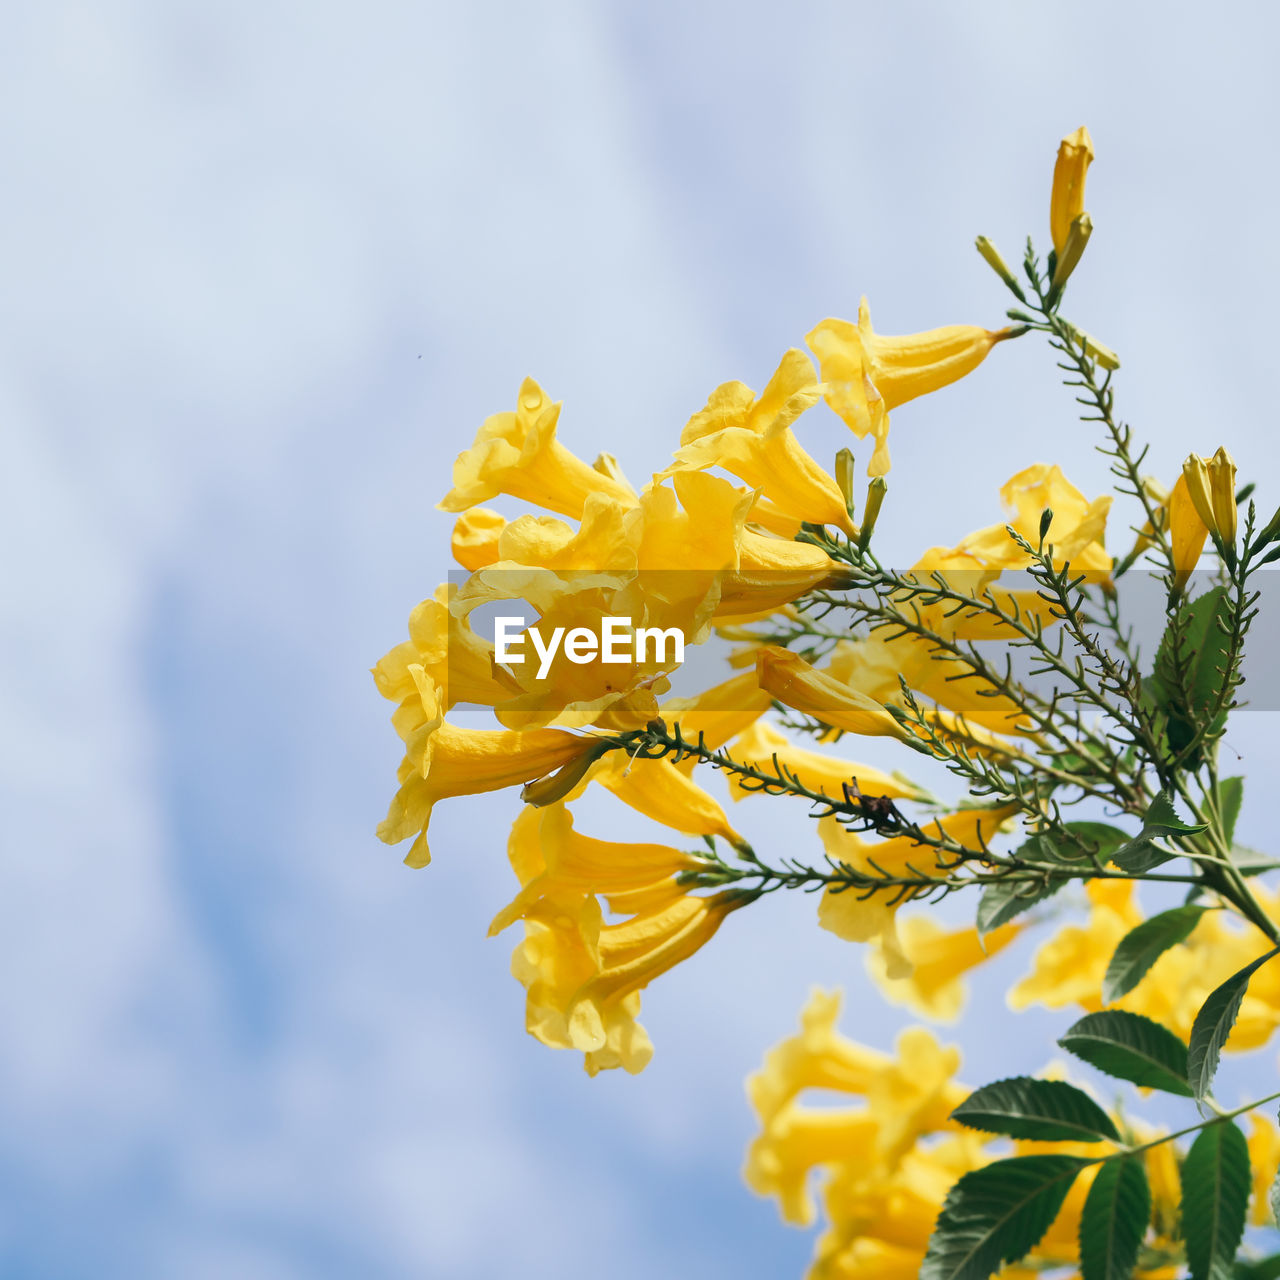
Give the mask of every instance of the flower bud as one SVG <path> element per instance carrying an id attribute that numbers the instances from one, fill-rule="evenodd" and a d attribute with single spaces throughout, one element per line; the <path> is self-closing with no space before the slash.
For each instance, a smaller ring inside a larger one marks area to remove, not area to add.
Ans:
<path id="1" fill-rule="evenodd" d="M 1078 264 L 1092 233 L 1092 222 L 1088 212 L 1083 212 L 1072 221 L 1063 249 L 1059 253 L 1050 289 L 1055 293 L 1061 290 Z"/>
<path id="2" fill-rule="evenodd" d="M 564 798 L 580 783 L 597 760 L 613 748 L 608 742 L 602 741 L 597 745 L 589 746 L 578 756 L 551 774 L 526 783 L 521 792 L 521 801 L 536 807 L 546 806 Z"/>
<path id="3" fill-rule="evenodd" d="M 981 235 L 976 238 L 975 245 L 981 256 L 1012 292 L 1021 300 L 1026 301 L 1022 288 L 1002 257 L 995 245 L 986 237 Z"/>
<path id="4" fill-rule="evenodd" d="M 1065 249 L 1073 223 L 1084 212 L 1085 179 L 1087 170 L 1094 157 L 1092 141 L 1087 129 L 1082 126 L 1073 133 L 1064 138 L 1060 145 L 1054 170 L 1050 211 L 1050 228 L 1053 245 L 1060 259 L 1064 256 Z"/>
<path id="5" fill-rule="evenodd" d="M 1226 546 L 1234 546 L 1237 529 L 1237 506 L 1235 496 L 1236 464 L 1225 449 L 1220 447 L 1210 460 L 1193 453 L 1189 456 L 1183 467 L 1188 493 L 1199 517 L 1218 542 Z"/>
<path id="6" fill-rule="evenodd" d="M 835 475 L 838 486 L 844 498 L 846 510 L 852 522 L 855 516 L 854 486 L 855 482 L 855 460 L 852 451 L 843 447 L 836 455 L 835 466 Z"/>
<path id="7" fill-rule="evenodd" d="M 868 485 L 864 517 L 858 541 L 859 548 L 864 549 L 868 546 L 887 490 L 887 483 L 882 476 L 876 476 Z"/>

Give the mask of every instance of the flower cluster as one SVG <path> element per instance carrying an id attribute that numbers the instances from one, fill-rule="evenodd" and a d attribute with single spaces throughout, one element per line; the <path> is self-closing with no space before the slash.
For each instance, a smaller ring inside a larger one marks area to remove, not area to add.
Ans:
<path id="1" fill-rule="evenodd" d="M 489 930 L 520 929 L 511 971 L 526 993 L 526 1030 L 546 1046 L 581 1052 L 586 1072 L 643 1070 L 654 1050 L 638 1015 L 646 986 L 708 945 L 729 916 L 779 890 L 815 891 L 819 926 L 863 947 L 871 982 L 889 1000 L 932 1022 L 954 1022 L 965 1005 L 967 975 L 1036 931 L 1049 930 L 1007 1003 L 1083 1013 L 1057 1043 L 1115 1081 L 1201 1104 L 1197 1121 L 1173 1133 L 1101 1106 L 1059 1069 L 970 1089 L 955 1083 L 960 1057 L 920 1026 L 902 1033 L 895 1058 L 850 1042 L 834 1030 L 839 1000 L 817 993 L 802 1016 L 803 1033 L 777 1047 L 747 1088 L 760 1123 L 745 1179 L 796 1225 L 827 1216 L 811 1278 L 965 1280 L 1077 1268 L 1085 1278 L 1280 1274 L 1280 1251 L 1257 1270 L 1239 1252 L 1247 1225 L 1269 1223 L 1266 1190 L 1280 1157 L 1280 1133 L 1255 1112 L 1247 1140 L 1235 1121 L 1280 1094 L 1228 1111 L 1211 1094 L 1221 1053 L 1267 1045 L 1280 1020 L 1280 894 L 1259 878 L 1280 866 L 1235 841 L 1245 779 L 1220 775 L 1217 751 L 1244 680 L 1242 654 L 1259 599 L 1250 575 L 1280 556 L 1280 512 L 1262 529 L 1228 452 L 1190 456 L 1169 488 L 1139 469 L 1145 456 L 1114 412 L 1115 352 L 1060 313 L 1093 231 L 1084 191 L 1094 145 L 1083 127 L 1062 141 L 1053 175 L 1046 259 L 1029 244 L 1019 277 L 985 236 L 976 245 L 1013 297 L 1004 328 L 954 325 L 894 338 L 874 331 L 864 298 L 856 322 L 825 318 L 787 352 L 759 394 L 738 380 L 720 384 L 674 438 L 670 464 L 637 487 L 608 452 L 587 463 L 558 439 L 561 406 L 530 378 L 458 458 L 441 508 L 456 515 L 451 552 L 462 569 L 411 613 L 407 637 L 373 668 L 405 752 L 381 839 L 412 842 L 405 862 L 427 866 L 432 809 L 445 798 L 513 791 L 508 859 L 516 883 Z M 999 489 L 1003 517 L 964 536 L 916 548 L 905 570 L 882 563 L 874 529 L 888 493 L 890 412 L 973 372 L 999 343 L 1044 334 L 1111 463 L 1116 492 L 1087 498 L 1053 463 L 1026 464 Z M 796 803 L 814 824 L 808 839 L 774 859 L 756 850 L 741 802 L 764 795 Z M 1161 641 L 1144 660 L 1124 618 L 1126 574 L 1140 564 L 1159 577 L 1165 614 Z M 852 449 L 840 449 L 830 473 L 805 447 L 822 404 L 872 449 L 860 508 Z M 593 835 L 589 790 L 657 831 L 649 841 Z M 687 644 L 703 655 L 725 642 L 725 668 L 677 695 Z M 1135 502 L 1132 549 L 1116 559 L 1105 545 L 1115 497 Z M 1184 895 L 1180 904 L 1146 917 L 1134 887 L 1141 880 Z M 972 925 L 924 908 L 967 890 L 978 900 Z M 512 626 L 540 655 L 537 663 L 513 658 Z M 809 1093 L 847 1094 L 856 1105 L 814 1107 Z M 950 774 L 965 793 L 949 802 L 932 793 Z M 637 642 L 615 654 L 619 626 Z"/>

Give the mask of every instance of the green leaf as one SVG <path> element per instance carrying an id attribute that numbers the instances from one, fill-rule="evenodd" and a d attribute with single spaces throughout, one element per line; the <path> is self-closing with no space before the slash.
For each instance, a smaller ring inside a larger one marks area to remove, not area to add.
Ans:
<path id="1" fill-rule="evenodd" d="M 1028 838 L 1014 855 L 1022 860 L 1051 869 L 1069 869 L 1094 856 L 1105 863 L 1115 849 L 1124 844 L 1128 838 L 1124 832 L 1107 824 L 1088 821 L 1064 823 L 1065 837 L 1058 833 L 1041 833 Z M 1067 881 L 1065 877 L 1057 879 L 1047 877 L 1043 883 L 995 881 L 985 886 L 979 901 L 976 924 L 979 934 L 983 936 L 1055 894 Z"/>
<path id="2" fill-rule="evenodd" d="M 1198 728 L 1215 704 L 1228 660 L 1228 638 L 1217 620 L 1229 621 L 1231 604 L 1227 589 L 1218 585 L 1182 607 L 1167 627 L 1155 657 L 1153 672 L 1143 681 L 1142 695 L 1149 711 L 1155 711 L 1171 753 L 1180 753 L 1192 742 Z M 1211 739 L 1220 733 L 1227 716 L 1221 711 L 1208 728 Z M 1183 763 L 1191 769 L 1199 765 L 1202 752 L 1194 751 Z"/>
<path id="3" fill-rule="evenodd" d="M 1151 1197 L 1144 1166 L 1140 1158 L 1123 1158 L 1104 1161 L 1089 1191 L 1082 1213 L 1079 1233 L 1082 1280 L 1128 1280 L 1132 1273 L 1150 1219 Z"/>
<path id="4" fill-rule="evenodd" d="M 1231 1122 L 1212 1122 L 1203 1129 L 1190 1148 L 1182 1169 L 1182 1219 L 1188 1265 L 1193 1280 L 1231 1280 L 1235 1253 L 1242 1240 L 1251 1185 L 1249 1153 L 1246 1141 L 1240 1130 Z"/>
<path id="5" fill-rule="evenodd" d="M 1197 1097 L 1204 1097 L 1209 1091 L 1217 1069 L 1221 1052 L 1237 1016 L 1250 979 L 1257 969 L 1280 952 L 1280 948 L 1275 948 L 1259 957 L 1225 981 L 1209 995 L 1194 1020 L 1189 1042 L 1187 1076 Z"/>
<path id="6" fill-rule="evenodd" d="M 990 1084 L 978 1089 L 952 1113 L 952 1118 L 971 1128 L 1018 1138 L 1047 1141 L 1119 1141 L 1119 1135 L 1111 1119 L 1087 1094 L 1070 1084 L 1024 1077 L 1015 1077 Z"/>
<path id="7" fill-rule="evenodd" d="M 1177 816 L 1170 793 L 1166 790 L 1157 794 L 1147 810 L 1140 833 L 1113 852 L 1112 861 L 1131 874 L 1140 875 L 1175 856 L 1172 852 L 1156 848 L 1152 841 L 1173 835 L 1193 835 L 1206 830 L 1207 824 L 1186 824 Z"/>
<path id="8" fill-rule="evenodd" d="M 1180 1039 L 1161 1025 L 1141 1015 L 1119 1010 L 1106 1010 L 1087 1015 L 1072 1026 L 1057 1042 L 1060 1046 L 1103 1072 L 1139 1085 L 1182 1096 L 1193 1096 L 1187 1080 L 1187 1049 Z"/>
<path id="9" fill-rule="evenodd" d="M 1074 1180 L 1087 1161 L 1063 1155 L 1035 1155 L 1004 1159 L 965 1175 L 949 1190 L 919 1273 L 920 1280 L 986 1280 L 1004 1263 L 1020 1259 L 1039 1242 L 1054 1220 Z"/>
<path id="10" fill-rule="evenodd" d="M 1113 1003 L 1134 988 L 1165 951 L 1183 941 L 1190 935 L 1201 917 L 1208 908 L 1194 905 L 1186 905 L 1160 913 L 1137 926 L 1120 941 L 1108 966 L 1102 985 L 1103 1003 Z"/>
<path id="11" fill-rule="evenodd" d="M 1236 1260 L 1232 1274 L 1232 1280 L 1280 1280 L 1280 1253 L 1254 1261 Z"/>
<path id="12" fill-rule="evenodd" d="M 1232 845 L 1236 825 L 1242 804 L 1244 777 L 1232 777 L 1220 781 L 1217 788 L 1218 806 L 1222 820 L 1223 832 L 1228 845 Z"/>

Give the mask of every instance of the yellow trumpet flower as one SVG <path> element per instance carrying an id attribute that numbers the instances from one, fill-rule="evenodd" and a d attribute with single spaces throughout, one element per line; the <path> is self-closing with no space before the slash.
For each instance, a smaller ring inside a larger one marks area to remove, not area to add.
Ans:
<path id="1" fill-rule="evenodd" d="M 1237 529 L 1236 464 L 1224 447 L 1220 447 L 1210 460 L 1192 452 L 1182 467 L 1188 494 L 1200 519 L 1210 532 L 1225 545 L 1234 545 Z"/>
<path id="2" fill-rule="evenodd" d="M 867 765 L 835 757 L 797 745 L 767 722 L 760 719 L 732 744 L 729 752 L 736 761 L 773 773 L 775 762 L 799 778 L 800 782 L 812 790 L 822 790 L 833 799 L 842 800 L 844 786 L 856 787 L 863 795 L 915 799 L 927 798 L 922 790 L 901 775 L 891 775 Z M 738 776 L 730 773 L 728 777 L 731 797 L 736 800 L 755 794 Z"/>
<path id="3" fill-rule="evenodd" d="M 421 666 L 412 665 L 409 673 L 418 681 L 425 722 L 424 728 L 411 738 L 398 776 L 401 786 L 392 801 L 386 819 L 378 826 L 377 836 L 389 845 L 417 836 L 404 862 L 413 868 L 424 867 L 431 861 L 426 832 L 434 804 L 444 798 L 482 793 L 522 784 L 552 773 L 587 754 L 600 753 L 600 740 L 554 728 L 526 731 L 465 729 L 445 722 L 438 692 L 431 684 Z"/>
<path id="4" fill-rule="evenodd" d="M 1174 571 L 1174 593 L 1181 592 L 1185 587 L 1201 556 L 1209 532 L 1208 525 L 1197 510 L 1185 472 L 1178 477 L 1169 499 L 1169 531 Z"/>
<path id="5" fill-rule="evenodd" d="M 779 701 L 832 727 L 867 736 L 891 736 L 907 742 L 913 736 L 876 700 L 818 670 L 796 654 L 777 646 L 763 646 L 758 652 L 756 672 L 759 686 Z"/>
<path id="6" fill-rule="evenodd" d="M 455 560 L 468 570 L 474 572 L 495 562 L 499 557 L 499 538 L 507 523 L 505 517 L 490 509 L 482 507 L 473 507 L 462 513 L 455 524 L 451 539 L 451 549 Z"/>
<path id="7" fill-rule="evenodd" d="M 790 427 L 803 411 L 823 397 L 808 356 L 795 348 L 787 352 L 766 388 L 758 398 L 741 382 L 727 382 L 713 391 L 705 409 L 692 417 L 683 431 L 674 464 L 663 475 L 718 466 L 765 494 L 774 509 L 797 521 L 806 520 L 835 525 L 852 536 L 856 533 L 838 485 L 801 446 Z"/>
<path id="8" fill-rule="evenodd" d="M 809 332 L 805 341 L 818 359 L 827 402 L 860 439 L 871 433 L 877 443 L 867 474 L 881 476 L 890 470 L 887 442 L 888 412 L 902 404 L 954 382 L 978 367 L 996 343 L 1014 335 L 1014 329 L 990 331 L 978 326 L 955 325 L 898 337 L 875 334 L 871 325 L 866 297 L 861 300 L 857 325 L 829 317 Z"/>
<path id="9" fill-rule="evenodd" d="M 556 441 L 556 430 L 561 404 L 551 402 L 537 382 L 528 377 L 520 388 L 516 411 L 495 414 L 484 421 L 471 448 L 460 454 L 453 468 L 453 488 L 438 505 L 444 511 L 461 512 L 502 492 L 576 519 L 580 517 L 588 494 L 603 493 L 629 508 L 637 502 L 635 492 L 625 481 L 596 470 Z"/>
<path id="10" fill-rule="evenodd" d="M 1050 229 L 1054 250 L 1061 256 L 1068 240 L 1073 222 L 1084 212 L 1085 180 L 1088 168 L 1094 157 L 1092 140 L 1086 127 L 1082 126 L 1061 140 L 1054 169 L 1050 208 Z"/>

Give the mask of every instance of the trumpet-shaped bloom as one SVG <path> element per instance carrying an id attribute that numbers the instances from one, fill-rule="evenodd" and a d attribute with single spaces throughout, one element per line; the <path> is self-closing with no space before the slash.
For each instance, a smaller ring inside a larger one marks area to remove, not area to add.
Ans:
<path id="1" fill-rule="evenodd" d="M 952 1022 L 959 1016 L 965 1000 L 964 975 L 997 954 L 1018 936 L 1020 925 L 1009 924 L 992 931 L 983 940 L 973 926 L 946 931 L 928 916 L 914 915 L 903 921 L 900 927 L 901 948 L 913 970 L 907 978 L 889 978 L 890 959 L 877 947 L 866 953 L 869 973 L 887 998 L 932 1021 Z"/>
<path id="2" fill-rule="evenodd" d="M 505 517 L 490 509 L 482 507 L 473 507 L 463 512 L 455 523 L 451 539 L 451 549 L 455 560 L 465 568 L 473 572 L 493 563 L 499 558 L 499 542 L 500 536 L 507 523 Z"/>
<path id="3" fill-rule="evenodd" d="M 901 901 L 900 890 L 887 886 L 869 893 L 862 889 L 828 887 L 819 898 L 819 924 L 847 941 L 877 941 L 884 959 L 886 976 L 895 979 L 911 977 L 914 966 L 898 935 L 896 917 Z M 911 878 L 932 875 L 939 867 L 939 857 L 950 863 L 955 857 L 907 836 L 867 840 L 840 824 L 833 815 L 819 820 L 818 831 L 828 857 L 866 875 Z M 987 809 L 966 809 L 939 819 L 922 829 L 925 835 L 976 852 L 982 852 L 1004 822 L 1019 811 L 1017 804 Z"/>
<path id="4" fill-rule="evenodd" d="M 416 836 L 405 863 L 413 867 L 425 867 L 430 861 L 427 831 L 434 803 L 448 797 L 479 794 L 525 783 L 552 773 L 587 754 L 598 754 L 602 747 L 597 739 L 556 729 L 543 729 L 526 732 L 465 729 L 445 722 L 439 695 L 419 665 L 409 669 L 418 682 L 425 720 L 424 727 L 411 737 L 398 776 L 401 785 L 376 833 L 388 845 Z"/>
<path id="5" fill-rule="evenodd" d="M 636 1021 L 641 990 L 657 977 L 689 957 L 709 941 L 729 913 L 753 900 L 750 892 L 727 890 L 710 897 L 686 895 L 618 924 L 603 924 L 596 897 L 585 896 L 572 903 L 543 897 L 525 912 L 526 937 L 513 954 L 513 973 L 527 990 L 527 1029 L 545 1045 L 582 1050 L 588 1074 L 620 1066 L 631 1073 L 641 1070 L 653 1052 L 650 1040 Z"/>
<path id="6" fill-rule="evenodd" d="M 760 719 L 733 743 L 730 753 L 734 759 L 770 774 L 776 774 L 775 762 L 810 789 L 823 791 L 834 799 L 841 800 L 846 784 L 867 796 L 886 796 L 891 798 L 926 799 L 927 794 L 903 775 L 886 773 L 867 765 L 835 757 L 797 745 L 767 722 Z M 737 775 L 730 773 L 727 777 L 732 798 L 736 800 L 756 793 Z"/>
<path id="7" fill-rule="evenodd" d="M 626 506 L 634 505 L 637 497 L 628 483 L 589 466 L 557 441 L 556 431 L 561 405 L 550 401 L 538 383 L 528 377 L 520 388 L 516 410 L 490 416 L 482 425 L 471 448 L 460 454 L 453 468 L 453 488 L 439 505 L 445 511 L 461 512 L 502 492 L 574 518 L 580 517 L 588 494 L 601 492 Z"/>
<path id="8" fill-rule="evenodd" d="M 852 733 L 873 736 L 891 736 L 905 741 L 911 736 L 880 703 L 812 666 L 798 655 L 778 646 L 764 646 L 757 652 L 757 677 L 759 685 L 779 701 L 830 726 Z"/>
<path id="9" fill-rule="evenodd" d="M 1089 502 L 1056 465 L 1036 464 L 1016 474 L 1001 489 L 1001 499 L 1011 514 L 1011 519 L 967 536 L 957 549 L 994 568 L 1024 569 L 1031 559 L 1009 535 L 1006 526 L 1011 526 L 1033 547 L 1038 545 L 1041 516 L 1047 508 L 1054 513 L 1044 541 L 1053 546 L 1055 564 L 1069 562 L 1075 571 L 1105 575 L 1110 573 L 1113 561 L 1104 548 L 1106 522 L 1112 500 L 1108 494 Z"/>
<path id="10" fill-rule="evenodd" d="M 877 443 L 867 474 L 883 475 L 891 468 L 887 443 L 888 412 L 903 403 L 946 386 L 977 368 L 996 343 L 1012 335 L 1012 330 L 989 331 L 977 326 L 954 325 L 896 338 L 873 332 L 866 298 L 861 299 L 857 326 L 839 319 L 825 319 L 807 335 L 806 342 L 818 359 L 828 404 L 861 439 L 871 433 Z"/>
<path id="11" fill-rule="evenodd" d="M 1184 589 L 1201 556 L 1209 530 L 1205 521 L 1201 516 L 1191 495 L 1185 471 L 1178 479 L 1169 498 L 1169 529 L 1176 592 Z"/>
<path id="12" fill-rule="evenodd" d="M 835 525 L 853 536 L 857 531 L 849 517 L 842 493 L 836 483 L 801 446 L 790 427 L 802 412 L 823 396 L 808 356 L 794 348 L 787 352 L 772 379 L 758 398 L 741 382 L 725 383 L 713 392 L 705 409 L 690 419 L 682 434 L 674 465 L 664 475 L 719 466 L 765 494 L 775 510 L 797 522 L 805 520 Z"/>
<path id="13" fill-rule="evenodd" d="M 1209 530 L 1225 544 L 1234 544 L 1237 529 L 1236 466 L 1229 453 L 1221 446 L 1210 460 L 1193 453 L 1184 464 L 1183 471 L 1188 494 L 1201 520 Z"/>
<path id="14" fill-rule="evenodd" d="M 1062 255 L 1067 243 L 1072 224 L 1084 211 L 1085 181 L 1088 168 L 1094 157 L 1092 141 L 1087 129 L 1082 126 L 1062 140 L 1058 151 L 1053 178 L 1050 209 L 1050 228 L 1053 245 L 1058 255 Z"/>

